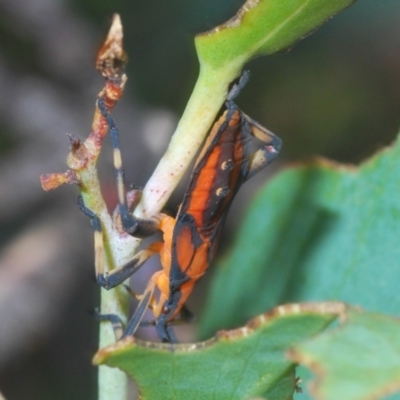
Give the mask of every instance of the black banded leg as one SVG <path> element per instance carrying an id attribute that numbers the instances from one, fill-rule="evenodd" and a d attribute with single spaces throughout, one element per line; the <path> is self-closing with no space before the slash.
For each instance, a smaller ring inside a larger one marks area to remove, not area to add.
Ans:
<path id="1" fill-rule="evenodd" d="M 161 250 L 163 243 L 159 242 L 152 243 L 151 245 L 137 253 L 134 257 L 122 266 L 109 272 L 105 272 L 104 259 L 104 245 L 100 219 L 93 211 L 86 207 L 81 196 L 78 196 L 78 205 L 81 211 L 90 218 L 91 224 L 95 231 L 95 270 L 97 283 L 102 287 L 108 290 L 117 286 L 134 274 L 150 257 Z"/>
<path id="2" fill-rule="evenodd" d="M 90 218 L 90 222 L 94 230 L 97 231 L 101 232 L 102 230 L 101 226 L 101 222 L 98 216 L 91 210 L 85 206 L 82 196 L 78 196 L 77 201 L 79 209 L 88 217 Z"/>
<path id="3" fill-rule="evenodd" d="M 114 120 L 108 111 L 103 97 L 98 98 L 98 107 L 102 115 L 106 120 L 108 125 L 113 151 L 113 156 L 117 187 L 118 200 L 122 223 L 124 230 L 128 233 L 133 234 L 137 229 L 138 224 L 136 220 L 129 212 L 126 202 L 124 186 L 124 171 L 122 165 L 122 161 L 119 140 L 119 132 Z"/>
<path id="4" fill-rule="evenodd" d="M 162 342 L 167 343 L 178 343 L 173 327 L 177 325 L 185 324 L 193 322 L 196 318 L 193 313 L 189 310 L 184 305 L 181 310 L 179 318 L 169 322 L 164 322 L 164 318 L 162 316 L 155 320 L 141 320 L 138 326 L 145 327 L 154 326 Z M 151 304 L 147 305 L 150 309 L 152 308 Z M 129 336 L 124 333 L 123 337 Z M 134 296 L 136 297 L 136 293 Z"/>
<path id="5" fill-rule="evenodd" d="M 147 310 L 150 306 L 152 301 L 154 300 L 153 298 L 155 286 L 154 282 L 151 280 L 142 296 L 138 296 L 140 301 L 133 315 L 129 321 L 125 330 L 123 333 L 121 338 L 124 338 L 128 336 L 133 336 L 136 331 L 141 324 L 143 318 Z"/>
<path id="6" fill-rule="evenodd" d="M 98 216 L 91 210 L 85 206 L 82 196 L 78 196 L 78 205 L 80 209 L 84 214 L 90 218 L 90 222 L 94 230 L 94 236 L 95 258 L 95 271 L 96 277 L 104 275 L 105 266 L 104 265 L 104 245 L 102 231 L 101 222 Z"/>
<path id="7" fill-rule="evenodd" d="M 145 292 L 142 296 L 138 296 L 136 293 L 131 290 L 129 286 L 125 285 L 125 287 L 132 296 L 140 300 L 139 304 L 134 314 L 129 321 L 125 329 L 124 330 L 124 325 L 121 319 L 118 315 L 114 314 L 101 314 L 97 308 L 94 311 L 96 319 L 103 321 L 107 321 L 111 322 L 115 337 L 116 341 L 124 338 L 128 336 L 133 336 L 139 326 L 144 326 L 155 325 L 155 321 L 147 322 L 142 322 L 142 319 L 146 311 L 149 306 L 151 308 L 150 304 L 153 300 L 153 296 L 154 290 L 155 285 L 153 284 L 148 286 Z"/>
<path id="8" fill-rule="evenodd" d="M 108 273 L 100 274 L 96 276 L 98 284 L 104 288 L 108 290 L 117 286 L 122 283 L 131 276 L 139 269 L 140 269 L 149 258 L 155 254 L 159 252 L 163 245 L 163 242 L 155 242 L 150 245 L 146 248 L 137 253 L 134 257 L 121 267 L 114 269 Z"/>
<path id="9" fill-rule="evenodd" d="M 99 97 L 97 104 L 99 109 L 103 117 L 106 119 L 109 129 L 110 136 L 113 149 L 113 156 L 116 181 L 118 198 L 119 212 L 120 213 L 122 226 L 125 232 L 136 237 L 146 237 L 152 235 L 158 230 L 159 222 L 157 219 L 139 219 L 131 215 L 126 200 L 124 178 L 124 172 L 122 164 L 122 159 L 120 150 L 119 135 L 119 131 L 113 118 L 108 111 L 103 97 Z"/>
<path id="10" fill-rule="evenodd" d="M 167 337 L 168 335 L 168 341 L 166 342 L 173 343 L 178 343 L 175 333 L 171 324 L 168 324 L 166 327 Z"/>
<path id="11" fill-rule="evenodd" d="M 123 323 L 121 319 L 118 315 L 114 314 L 100 314 L 98 309 L 95 310 L 95 316 L 97 320 L 103 321 L 107 321 L 111 322 L 115 337 L 116 341 L 120 340 L 129 336 L 133 336 L 139 326 L 145 326 L 154 325 L 154 321 L 150 322 L 142 322 L 143 317 L 152 300 L 154 291 L 154 285 L 150 286 L 150 284 L 141 298 L 140 302 L 135 312 L 129 321 L 125 329 L 123 327 Z"/>
<path id="12" fill-rule="evenodd" d="M 167 318 L 165 315 L 161 314 L 157 319 L 155 328 L 157 333 L 159 337 L 163 343 L 177 343 L 177 340 L 171 324 L 167 322 Z"/>
<path id="13" fill-rule="evenodd" d="M 115 337 L 116 341 L 117 341 L 122 338 L 124 329 L 122 321 L 118 315 L 114 314 L 101 314 L 98 309 L 95 309 L 95 316 L 97 320 L 103 321 L 107 321 L 111 322 Z"/>

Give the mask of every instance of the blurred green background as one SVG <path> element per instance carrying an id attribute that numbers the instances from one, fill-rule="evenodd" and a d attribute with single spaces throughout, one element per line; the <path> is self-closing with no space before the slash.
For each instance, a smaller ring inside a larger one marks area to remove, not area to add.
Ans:
<path id="1" fill-rule="evenodd" d="M 96 371 L 89 362 L 96 349 L 97 325 L 88 311 L 98 305 L 98 289 L 92 281 L 93 271 L 92 236 L 89 224 L 76 207 L 76 189 L 68 186 L 46 195 L 39 186 L 39 174 L 64 170 L 67 150 L 66 131 L 82 138 L 89 133 L 96 95 L 103 85 L 93 66 L 96 51 L 108 29 L 112 13 L 119 12 L 124 25 L 126 49 L 129 55 L 127 92 L 114 113 L 120 127 L 127 181 L 144 185 L 165 148 L 194 85 L 199 70 L 192 40 L 196 33 L 207 30 L 233 16 L 243 2 L 236 0 L 171 1 L 37 0 L 0 0 L 0 219 L 1 225 L 0 284 L 0 389 L 9 400 L 30 399 L 96 399 Z M 248 66 L 253 76 L 237 102 L 245 112 L 283 138 L 284 146 L 279 162 L 246 186 L 236 201 L 225 231 L 222 249 L 230 244 L 230 236 L 251 192 L 272 173 L 285 164 L 319 155 L 348 163 L 357 163 L 393 141 L 398 131 L 400 102 L 400 25 L 398 21 L 400 3 L 395 0 L 359 0 L 355 5 L 334 18 L 287 53 L 254 60 Z M 112 209 L 115 199 L 110 147 L 105 146 L 101 161 L 101 172 L 105 195 Z M 198 309 L 205 290 L 204 282 L 192 301 L 192 308 Z M 180 187 L 171 200 L 169 207 L 174 214 L 182 193 Z M 136 279 L 138 285 L 144 285 L 149 276 L 144 274 Z"/>

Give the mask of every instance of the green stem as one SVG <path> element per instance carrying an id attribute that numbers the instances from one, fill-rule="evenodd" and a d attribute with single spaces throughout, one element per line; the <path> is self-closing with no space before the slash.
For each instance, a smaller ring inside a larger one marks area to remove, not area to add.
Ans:
<path id="1" fill-rule="evenodd" d="M 116 368 L 111 368 L 107 366 L 101 365 L 98 371 L 98 380 L 99 400 L 127 400 L 129 397 L 128 376 L 123 372 Z M 126 290 L 121 290 L 121 286 L 113 290 L 107 291 L 105 289 L 101 289 L 101 313 L 111 313 L 116 314 L 124 320 L 128 314 L 128 310 L 129 300 L 126 295 Z M 115 341 L 114 333 L 110 323 L 105 322 L 100 324 L 100 328 L 99 349 L 116 342 Z"/>
<path id="2" fill-rule="evenodd" d="M 161 210 L 186 171 L 201 145 L 226 97 L 228 86 L 241 70 L 237 68 L 228 69 L 224 68 L 217 70 L 202 66 L 195 87 L 180 121 L 165 153 L 143 191 L 140 204 L 135 208 L 135 215 L 143 217 L 153 215 Z"/>
<path id="3" fill-rule="evenodd" d="M 134 254 L 139 240 L 128 235 L 119 233 L 114 227 L 101 193 L 96 166 L 96 159 L 80 172 L 81 181 L 83 183 L 81 192 L 85 205 L 98 215 L 102 223 L 103 237 L 105 246 L 104 251 L 105 271 L 110 270 L 116 266 L 122 265 L 128 261 Z M 98 378 L 99 400 L 126 400 L 128 397 L 128 378 L 126 374 L 115 368 L 110 368 L 106 366 L 100 366 Z M 129 310 L 129 294 L 122 285 L 109 291 L 101 289 L 101 305 L 100 312 L 104 314 L 115 314 L 121 317 L 122 321 L 126 323 Z M 105 322 L 100 324 L 99 349 L 116 342 L 115 341 L 114 333 L 110 323 Z M 91 188 L 87 192 L 85 188 Z"/>
<path id="4" fill-rule="evenodd" d="M 99 400 L 127 400 L 129 395 L 128 390 L 128 377 L 125 373 L 118 369 L 100 365 L 98 375 Z M 117 287 L 110 290 L 101 289 L 101 313 L 106 314 L 114 314 L 119 316 L 126 325 L 129 313 L 129 302 L 130 296 L 122 284 Z M 119 245 L 116 244 L 119 234 L 115 234 L 109 238 L 111 239 L 110 247 L 106 249 L 106 268 L 110 269 L 111 264 L 116 265 L 122 265 L 131 258 L 137 246 L 137 243 L 128 243 L 128 238 L 124 238 Z M 100 323 L 99 342 L 99 348 L 115 343 L 116 339 L 113 332 L 112 325 L 108 322 Z"/>

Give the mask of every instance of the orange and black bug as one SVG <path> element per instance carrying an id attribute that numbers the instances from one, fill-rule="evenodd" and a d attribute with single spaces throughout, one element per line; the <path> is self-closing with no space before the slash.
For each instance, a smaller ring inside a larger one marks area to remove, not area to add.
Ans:
<path id="1" fill-rule="evenodd" d="M 118 132 L 113 119 L 106 109 L 103 101 L 99 98 L 98 105 L 109 126 L 113 144 L 119 196 L 119 208 L 123 229 L 134 236 L 146 236 L 157 230 L 162 230 L 164 242 L 156 242 L 140 252 L 127 264 L 106 274 L 101 271 L 96 272 L 98 283 L 108 289 L 121 283 L 143 265 L 150 256 L 156 253 L 160 254 L 162 269 L 152 276 L 143 295 L 138 297 L 140 302 L 123 335 L 132 335 L 140 324 L 146 309 L 150 306 L 156 319 L 155 324 L 160 339 L 167 342 L 175 340 L 170 323 L 178 316 L 192 291 L 197 280 L 203 276 L 215 254 L 222 227 L 227 213 L 235 195 L 244 182 L 276 158 L 281 148 L 281 140 L 275 135 L 258 124 L 242 112 L 233 101 L 248 79 L 248 74 L 244 72 L 238 84 L 233 86 L 226 101 L 226 110 L 221 117 L 214 125 L 204 146 L 196 162 L 182 203 L 175 218 L 160 213 L 150 220 L 137 219 L 131 215 L 126 204 L 123 186 L 123 172 L 119 153 Z M 94 228 L 101 232 L 99 220 L 81 203 L 81 209 L 91 217 Z M 259 150 L 253 151 L 253 136 L 263 143 Z M 115 321 L 115 317 L 108 315 L 99 317 Z M 160 292 L 157 300 L 154 294 L 156 287 Z"/>

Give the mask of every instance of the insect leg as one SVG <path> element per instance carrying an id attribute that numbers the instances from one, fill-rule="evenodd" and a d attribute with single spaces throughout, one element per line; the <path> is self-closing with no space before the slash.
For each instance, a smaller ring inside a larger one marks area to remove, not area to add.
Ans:
<path id="1" fill-rule="evenodd" d="M 134 257 L 121 267 L 116 268 L 109 272 L 97 274 L 96 278 L 99 285 L 108 290 L 117 286 L 123 282 L 141 268 L 148 259 L 156 253 L 159 253 L 163 245 L 163 242 L 155 242 L 146 248 L 138 252 Z"/>
<path id="2" fill-rule="evenodd" d="M 84 214 L 90 218 L 90 222 L 95 231 L 94 236 L 95 258 L 95 269 L 96 277 L 103 276 L 104 272 L 104 245 L 102 231 L 101 222 L 99 218 L 95 213 L 85 206 L 82 196 L 78 196 L 78 205 L 80 209 Z"/>
<path id="3" fill-rule="evenodd" d="M 177 341 L 176 336 L 173 330 L 172 323 L 166 321 L 167 318 L 163 315 L 161 315 L 157 318 L 156 322 L 155 327 L 157 333 L 159 337 L 163 343 L 177 343 Z"/>
<path id="4" fill-rule="evenodd" d="M 239 94 L 243 88 L 247 83 L 250 77 L 250 71 L 246 70 L 244 71 L 243 71 L 239 79 L 238 83 L 235 83 L 232 87 L 227 96 L 227 102 L 232 102 Z"/>
<path id="5" fill-rule="evenodd" d="M 119 131 L 115 122 L 110 113 L 109 113 L 105 104 L 104 98 L 100 97 L 97 102 L 98 107 L 103 117 L 106 119 L 109 129 L 110 136 L 113 149 L 113 156 L 117 187 L 117 190 L 119 209 L 122 224 L 124 231 L 136 237 L 146 237 L 155 233 L 158 229 L 158 221 L 151 219 L 140 219 L 131 215 L 126 200 L 124 184 L 124 172 L 122 164 L 122 159 L 120 150 L 119 135 Z"/>
<path id="6" fill-rule="evenodd" d="M 101 224 L 99 217 L 91 210 L 85 206 L 82 196 L 78 196 L 77 201 L 79 209 L 88 217 L 90 218 L 90 222 L 94 230 L 100 232 L 102 231 Z"/>
<path id="7" fill-rule="evenodd" d="M 176 343 L 177 341 L 174 333 L 171 326 L 171 319 L 175 312 L 177 308 L 182 295 L 180 288 L 176 290 L 172 290 L 167 301 L 163 305 L 160 315 L 156 319 L 156 324 L 155 328 L 158 335 L 162 342 L 169 343 Z M 170 282 L 170 289 L 172 286 Z"/>
<path id="8" fill-rule="evenodd" d="M 117 341 L 122 337 L 123 333 L 123 325 L 122 321 L 118 315 L 114 314 L 100 314 L 99 310 L 95 308 L 95 316 L 97 320 L 103 321 L 107 321 L 111 322 L 115 337 L 116 341 Z"/>
<path id="9" fill-rule="evenodd" d="M 161 250 L 163 243 L 159 242 L 152 243 L 151 245 L 137 253 L 135 256 L 126 263 L 120 267 L 116 268 L 109 272 L 105 272 L 104 261 L 104 244 L 100 219 L 95 213 L 85 206 L 82 197 L 78 196 L 78 205 L 81 211 L 90 218 L 91 224 L 95 231 L 94 241 L 95 243 L 95 266 L 96 280 L 99 285 L 108 290 L 120 284 L 132 275 L 152 256 Z"/>
<path id="10" fill-rule="evenodd" d="M 155 283 L 151 278 L 150 282 L 145 290 L 137 307 L 133 315 L 129 321 L 125 330 L 121 337 L 122 338 L 129 336 L 133 336 L 137 329 L 140 325 L 145 313 L 153 299 L 154 290 L 155 288 Z"/>
<path id="11" fill-rule="evenodd" d="M 166 331 L 168 338 L 166 342 L 171 343 L 178 343 L 175 333 L 171 324 L 167 324 L 166 327 Z"/>

